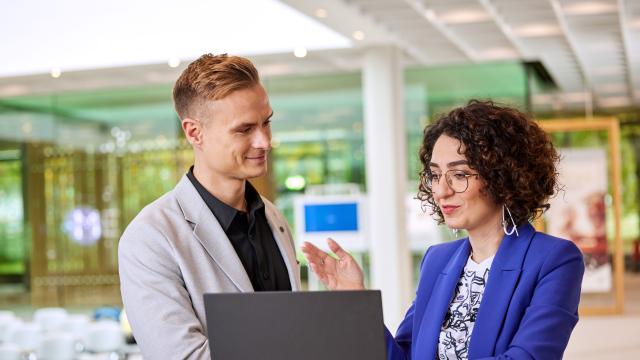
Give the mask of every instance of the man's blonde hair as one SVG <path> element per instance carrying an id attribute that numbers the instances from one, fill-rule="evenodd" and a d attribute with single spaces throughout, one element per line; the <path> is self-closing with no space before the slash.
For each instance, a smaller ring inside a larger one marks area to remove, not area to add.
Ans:
<path id="1" fill-rule="evenodd" d="M 175 109 L 180 119 L 196 116 L 197 111 L 196 107 L 208 100 L 217 100 L 222 99 L 234 91 L 249 88 L 259 84 L 260 80 L 257 70 L 250 60 L 243 57 L 235 56 L 205 54 L 189 64 L 177 80 L 173 89 L 173 97 Z"/>

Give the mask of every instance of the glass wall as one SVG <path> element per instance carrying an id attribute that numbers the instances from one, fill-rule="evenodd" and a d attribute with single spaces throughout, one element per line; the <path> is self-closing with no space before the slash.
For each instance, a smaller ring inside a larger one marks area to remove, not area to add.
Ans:
<path id="1" fill-rule="evenodd" d="M 32 306 L 54 306 L 119 304 L 117 269 L 117 242 L 124 228 L 143 206 L 171 189 L 192 163 L 191 151 L 184 140 L 171 103 L 171 83 L 161 86 L 130 88 L 0 99 L 0 273 L 1 286 L 10 290 L 0 291 L 0 305 L 22 293 Z M 257 180 L 259 190 L 275 200 L 294 228 L 293 199 L 311 188 L 329 184 L 350 184 L 366 192 L 363 127 L 363 99 L 360 73 L 308 75 L 264 78 L 274 111 L 271 171 L 269 178 Z M 530 77 L 521 63 L 480 64 L 406 69 L 405 74 L 405 120 L 407 135 L 408 170 L 407 179 L 411 193 L 415 193 L 420 166 L 417 155 L 424 126 L 437 115 L 472 98 L 491 98 L 526 110 L 530 91 Z M 623 146 L 625 186 L 637 186 L 637 167 L 632 142 Z M 418 243 L 413 249 L 414 269 L 418 265 L 424 248 Z M 452 238 L 446 230 L 439 229 L 441 240 Z M 368 262 L 367 254 L 357 254 L 365 266 Z M 637 214 L 637 205 L 630 212 Z"/>

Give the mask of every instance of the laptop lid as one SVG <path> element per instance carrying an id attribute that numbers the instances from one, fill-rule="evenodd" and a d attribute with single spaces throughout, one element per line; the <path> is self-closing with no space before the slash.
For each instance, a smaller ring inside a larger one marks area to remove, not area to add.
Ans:
<path id="1" fill-rule="evenodd" d="M 204 294 L 209 342 L 212 359 L 219 360 L 243 360 L 252 359 L 297 360 L 356 359 L 379 360 L 386 359 L 386 350 L 380 291 L 365 290 L 361 291 L 274 292 L 234 293 Z"/>

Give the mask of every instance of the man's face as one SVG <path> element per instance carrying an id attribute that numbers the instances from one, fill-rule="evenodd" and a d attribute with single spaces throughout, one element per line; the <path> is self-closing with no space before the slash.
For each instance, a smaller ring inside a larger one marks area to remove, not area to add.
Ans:
<path id="1" fill-rule="evenodd" d="M 197 119 L 201 122 L 202 141 L 198 148 L 202 160 L 211 176 L 244 180 L 261 176 L 267 172 L 267 155 L 271 148 L 271 134 L 270 121 L 273 111 L 270 106 L 267 94 L 261 84 L 249 88 L 235 91 L 223 99 L 209 102 L 207 111 L 203 112 L 206 118 Z"/>

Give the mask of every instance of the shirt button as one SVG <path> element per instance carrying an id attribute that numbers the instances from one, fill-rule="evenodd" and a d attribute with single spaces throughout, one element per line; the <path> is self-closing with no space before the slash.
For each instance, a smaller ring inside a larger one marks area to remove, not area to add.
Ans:
<path id="1" fill-rule="evenodd" d="M 264 280 L 268 280 L 269 278 L 269 273 L 265 272 L 263 274 L 263 278 Z"/>

